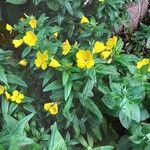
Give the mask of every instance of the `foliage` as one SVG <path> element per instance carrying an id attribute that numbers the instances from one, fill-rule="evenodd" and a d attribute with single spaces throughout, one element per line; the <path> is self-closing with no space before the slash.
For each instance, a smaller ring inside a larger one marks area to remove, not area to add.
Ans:
<path id="1" fill-rule="evenodd" d="M 138 55 L 126 53 L 125 49 L 135 49 L 134 42 L 143 41 L 147 43 L 142 45 L 135 44 L 136 47 L 144 46 L 145 50 L 149 48 L 149 26 L 142 24 L 142 31 L 135 32 L 132 37 L 132 42 L 128 45 L 118 36 L 115 33 L 124 22 L 126 17 L 124 7 L 129 1 L 113 0 L 96 1 L 66 0 L 35 0 L 31 1 L 23 0 L 7 0 L 6 3 L 2 2 L 7 8 L 15 6 L 17 10 L 22 6 L 27 6 L 34 8 L 32 14 L 38 13 L 36 16 L 20 13 L 19 18 L 16 15 L 15 21 L 9 20 L 6 14 L 3 19 L 7 18 L 9 22 L 3 24 L 0 29 L 2 35 L 8 38 L 5 43 L 2 42 L 0 53 L 0 88 L 1 104 L 0 115 L 1 119 L 0 148 L 3 149 L 17 150 L 22 149 L 26 150 L 30 149 L 37 150 L 43 149 L 52 150 L 78 150 L 82 149 L 93 150 L 106 150 L 119 149 L 123 150 L 134 149 L 143 149 L 148 150 L 150 146 L 149 139 L 149 108 L 150 104 L 149 100 L 150 88 L 150 62 L 148 55 L 138 54 Z M 1 8 L 2 12 L 6 11 L 5 7 Z"/>

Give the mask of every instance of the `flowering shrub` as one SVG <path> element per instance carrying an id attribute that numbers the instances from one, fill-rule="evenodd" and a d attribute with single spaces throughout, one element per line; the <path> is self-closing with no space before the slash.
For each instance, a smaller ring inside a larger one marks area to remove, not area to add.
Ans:
<path id="1" fill-rule="evenodd" d="M 0 147 L 3 149 L 17 150 L 22 149 L 33 149 L 38 150 L 42 149 L 55 150 L 71 150 L 76 149 L 99 150 L 105 150 L 119 149 L 123 150 L 134 149 L 149 149 L 149 126 L 148 122 L 149 116 L 149 101 L 150 85 L 149 81 L 150 63 L 149 58 L 126 53 L 124 49 L 126 46 L 121 37 L 113 33 L 106 34 L 101 27 L 94 17 L 84 14 L 81 15 L 76 24 L 77 29 L 72 32 L 72 36 L 64 36 L 68 27 L 62 27 L 58 24 L 49 24 L 50 18 L 43 14 L 38 17 L 25 15 L 15 24 L 6 23 L 5 28 L 9 35 L 14 37 L 11 40 L 11 51 L 0 49 L 0 86 L 1 106 L 1 126 Z M 112 6 L 115 8 L 117 2 L 121 5 L 123 2 L 119 0 L 115 1 L 104 1 L 100 0 L 92 3 L 106 3 L 104 10 Z M 46 3 L 50 9 L 54 3 L 56 11 L 58 11 L 60 3 L 46 1 Z M 70 3 L 75 3 L 66 1 L 65 4 L 67 10 L 71 13 Z M 26 1 L 19 0 L 24 4 Z"/>

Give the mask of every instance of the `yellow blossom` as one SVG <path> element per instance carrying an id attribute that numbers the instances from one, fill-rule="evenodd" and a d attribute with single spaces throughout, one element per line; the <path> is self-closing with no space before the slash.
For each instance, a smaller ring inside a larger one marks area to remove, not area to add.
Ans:
<path id="1" fill-rule="evenodd" d="M 44 109 L 50 113 L 50 114 L 55 115 L 58 113 L 58 104 L 56 103 L 53 102 L 49 103 L 45 103 L 44 105 Z"/>
<path id="2" fill-rule="evenodd" d="M 25 36 L 23 38 L 24 43 L 30 46 L 35 46 L 35 45 L 37 41 L 37 36 L 31 31 L 27 31 Z"/>
<path id="3" fill-rule="evenodd" d="M 149 59 L 145 58 L 137 62 L 137 67 L 136 65 L 137 69 L 140 69 L 144 66 L 149 64 Z M 149 70 L 149 69 L 148 68 L 148 70 Z"/>
<path id="4" fill-rule="evenodd" d="M 18 64 L 22 66 L 27 66 L 27 63 L 26 59 L 21 59 L 23 60 L 20 60 Z"/>
<path id="5" fill-rule="evenodd" d="M 20 103 L 21 103 L 24 98 L 24 95 L 20 92 L 18 90 L 14 90 L 16 91 L 13 91 L 13 93 L 11 97 L 11 100 L 14 101 L 19 104 Z"/>
<path id="6" fill-rule="evenodd" d="M 82 17 L 80 22 L 81 24 L 85 23 L 89 23 L 89 21 L 87 17 L 83 16 Z"/>
<path id="7" fill-rule="evenodd" d="M 2 93 L 3 95 L 5 90 L 4 86 L 0 85 L 0 96 Z"/>
<path id="8" fill-rule="evenodd" d="M 57 68 L 61 66 L 60 64 L 56 59 L 52 58 L 51 62 L 49 64 L 50 67 Z"/>
<path id="9" fill-rule="evenodd" d="M 7 100 L 11 99 L 11 95 L 6 91 L 5 90 L 5 95 Z"/>
<path id="10" fill-rule="evenodd" d="M 35 19 L 33 19 L 29 21 L 29 26 L 30 24 L 31 28 L 34 28 L 32 29 L 36 28 L 37 24 L 37 20 Z"/>
<path id="11" fill-rule="evenodd" d="M 112 51 L 102 51 L 100 54 L 100 55 L 103 59 L 107 59 L 112 53 Z"/>
<path id="12" fill-rule="evenodd" d="M 47 112 L 50 108 L 50 107 L 55 103 L 46 103 L 44 104 L 44 108 Z"/>
<path id="13" fill-rule="evenodd" d="M 35 58 L 34 62 L 37 68 L 42 68 L 44 71 L 46 69 L 48 64 L 47 65 L 48 57 L 48 51 L 47 50 L 43 52 L 45 53 L 41 53 L 39 50 L 38 53 L 36 55 L 36 60 Z"/>
<path id="14" fill-rule="evenodd" d="M 54 32 L 53 35 L 54 38 L 57 38 L 58 36 L 58 32 Z"/>
<path id="15" fill-rule="evenodd" d="M 94 47 L 92 52 L 95 54 L 95 53 L 99 53 L 105 50 L 106 47 L 105 46 L 102 42 L 97 41 L 96 43 L 95 41 Z"/>
<path id="16" fill-rule="evenodd" d="M 115 36 L 114 35 L 111 39 L 110 37 L 106 43 L 106 48 L 107 50 L 111 50 L 112 48 L 116 46 L 117 42 L 117 37 Z"/>
<path id="17" fill-rule="evenodd" d="M 62 53 L 63 55 L 67 55 L 69 52 L 71 48 L 71 46 L 68 40 L 64 41 L 66 42 L 63 42 L 62 46 L 63 52 Z"/>
<path id="18" fill-rule="evenodd" d="M 53 106 L 51 106 L 49 110 L 50 114 L 55 115 L 58 113 L 58 106 L 56 102 Z"/>
<path id="19" fill-rule="evenodd" d="M 6 25 L 6 30 L 12 32 L 13 27 L 11 25 L 7 24 Z"/>
<path id="20" fill-rule="evenodd" d="M 93 55 L 90 51 L 91 50 L 85 50 L 87 51 L 82 50 L 78 50 L 80 51 L 76 53 L 76 57 L 77 61 L 76 59 L 77 62 L 77 66 L 82 69 L 85 68 L 89 69 L 94 66 L 94 62 Z"/>
<path id="21" fill-rule="evenodd" d="M 22 45 L 23 41 L 23 39 L 14 39 L 12 42 L 13 45 L 14 43 L 14 47 L 17 48 Z"/>

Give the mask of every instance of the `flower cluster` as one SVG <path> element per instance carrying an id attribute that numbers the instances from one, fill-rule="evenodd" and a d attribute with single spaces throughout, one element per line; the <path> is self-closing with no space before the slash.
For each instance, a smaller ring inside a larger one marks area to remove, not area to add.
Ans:
<path id="1" fill-rule="evenodd" d="M 143 66 L 147 66 L 148 67 L 147 71 L 150 72 L 150 60 L 147 58 L 143 58 L 143 59 L 138 61 L 136 66 L 138 70 L 139 69 L 140 70 Z"/>
<path id="2" fill-rule="evenodd" d="M 12 95 L 7 92 L 9 91 L 6 91 L 4 86 L 0 85 L 0 95 L 4 94 L 6 98 L 6 99 L 17 103 L 18 104 L 19 104 L 23 101 L 24 97 L 24 94 L 23 94 L 17 90 L 14 90 L 12 94 Z"/>
<path id="3" fill-rule="evenodd" d="M 61 66 L 60 64 L 56 59 L 52 58 L 49 63 L 48 59 L 49 57 L 48 56 L 48 52 L 46 49 L 43 53 L 39 51 L 38 51 L 36 55 L 36 59 L 34 61 L 36 67 L 38 68 L 42 68 L 42 70 L 44 70 L 49 66 L 55 68 L 57 68 Z"/>
<path id="4" fill-rule="evenodd" d="M 100 57 L 104 59 L 106 59 L 111 56 L 113 52 L 112 49 L 116 46 L 117 42 L 117 37 L 115 36 L 113 37 L 108 39 L 105 45 L 104 43 L 103 43 L 99 41 L 95 42 L 93 49 L 93 53 L 95 54 L 96 53 L 100 54 Z"/>
<path id="5" fill-rule="evenodd" d="M 55 115 L 58 113 L 58 104 L 53 102 L 49 103 L 45 103 L 44 106 L 45 111 L 49 112 L 50 114 Z"/>
<path id="6" fill-rule="evenodd" d="M 31 47 L 34 46 L 35 46 L 35 45 L 37 41 L 37 37 L 34 33 L 33 31 L 27 31 L 23 37 L 24 38 L 19 39 L 15 39 L 12 41 L 12 45 L 13 44 L 15 48 L 17 48 L 23 44 L 24 43 Z M 29 22 L 30 27 L 34 29 L 35 28 L 37 27 L 37 20 L 32 17 L 31 18 Z M 12 32 L 13 28 L 11 25 L 7 24 L 6 25 L 6 30 L 10 31 L 10 34 Z"/>
<path id="7" fill-rule="evenodd" d="M 15 48 L 17 48 L 23 44 L 24 43 L 31 47 L 34 46 L 35 46 L 36 42 L 37 42 L 37 38 L 35 34 L 31 31 L 27 31 L 25 35 L 22 39 L 15 39 L 11 42 L 13 43 Z"/>

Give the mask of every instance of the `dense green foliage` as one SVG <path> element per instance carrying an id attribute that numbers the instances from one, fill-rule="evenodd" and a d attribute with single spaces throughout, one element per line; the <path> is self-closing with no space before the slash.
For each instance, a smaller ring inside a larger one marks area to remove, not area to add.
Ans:
<path id="1" fill-rule="evenodd" d="M 8 150 L 43 150 L 111 150 L 115 149 L 124 150 L 150 150 L 150 127 L 149 123 L 150 113 L 150 60 L 142 58 L 149 58 L 150 38 L 150 30 L 149 23 L 141 24 L 138 30 L 129 34 L 127 22 L 129 18 L 125 8 L 132 1 L 126 0 L 91 0 L 87 1 L 77 0 L 5 0 L 0 1 L 0 68 L 0 96 L 1 100 L 0 105 L 1 130 L 0 135 L 0 149 Z M 106 47 L 104 51 L 93 53 L 96 41 L 101 41 L 101 47 Z M 116 34 L 121 30 L 122 25 L 127 26 L 125 38 Z M 87 18 L 86 23 L 81 23 L 83 15 Z M 50 110 L 44 104 L 53 103 Z M 107 52 L 111 52 L 109 56 L 105 58 Z M 64 45 L 67 38 L 69 44 Z M 12 27 L 6 28 L 9 23 Z M 15 90 L 19 91 L 16 97 Z M 108 46 L 113 46 L 109 50 Z M 84 62 L 82 57 L 86 57 Z M 57 60 L 52 63 L 53 59 Z M 24 61 L 20 63 L 20 59 Z"/>

